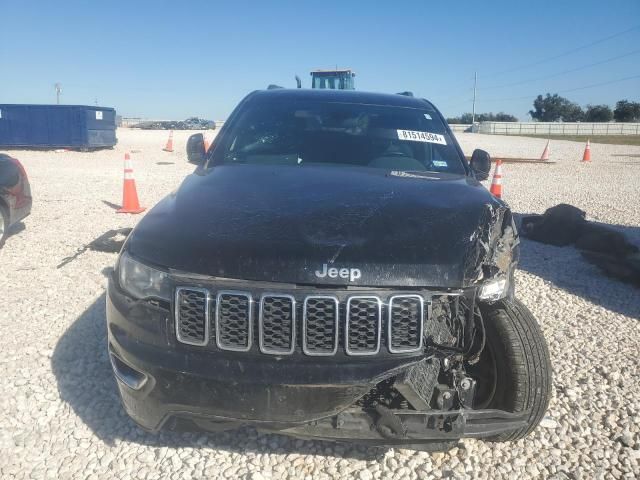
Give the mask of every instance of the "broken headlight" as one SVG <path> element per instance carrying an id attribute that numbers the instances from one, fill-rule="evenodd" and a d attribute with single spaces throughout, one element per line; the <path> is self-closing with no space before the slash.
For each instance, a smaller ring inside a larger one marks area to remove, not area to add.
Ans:
<path id="1" fill-rule="evenodd" d="M 508 287 L 508 282 L 506 277 L 502 277 L 496 278 L 487 281 L 478 288 L 478 297 L 480 300 L 492 302 L 499 300 L 507 295 Z"/>
<path id="2" fill-rule="evenodd" d="M 170 301 L 171 295 L 171 286 L 167 274 L 159 270 L 152 268 L 137 261 L 131 258 L 127 253 L 123 253 L 120 257 L 118 265 L 118 269 L 119 283 L 121 287 L 133 296 L 139 299 L 152 298 L 158 298 Z"/>

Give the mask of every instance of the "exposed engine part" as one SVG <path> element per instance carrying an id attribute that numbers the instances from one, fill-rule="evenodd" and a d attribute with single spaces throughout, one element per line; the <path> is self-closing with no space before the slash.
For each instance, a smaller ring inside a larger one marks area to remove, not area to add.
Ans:
<path id="1" fill-rule="evenodd" d="M 454 408 L 454 403 L 456 396 L 456 390 L 444 384 L 440 384 L 436 386 L 437 397 L 436 401 L 438 409 L 444 410 L 448 410 Z"/>
<path id="2" fill-rule="evenodd" d="M 452 303 L 457 297 L 437 296 L 432 299 L 431 313 L 430 320 L 425 327 L 425 334 L 428 343 L 444 347 L 453 347 L 456 343 L 456 339 L 454 335 L 455 330 L 452 324 Z"/>
<path id="3" fill-rule="evenodd" d="M 458 394 L 458 398 L 463 407 L 468 408 L 472 408 L 475 394 L 476 384 L 476 380 L 461 374 L 456 382 L 456 389 Z"/>
<path id="4" fill-rule="evenodd" d="M 476 305 L 475 290 L 470 290 L 459 296 L 433 296 L 431 316 L 425 333 L 426 339 L 426 345 L 432 349 L 434 353 L 452 359 L 456 356 L 459 361 L 470 357 L 475 344 L 483 345 L 483 342 L 476 342 L 476 337 L 484 331 L 481 318 Z M 480 355 L 477 351 L 473 356 Z"/>
<path id="5" fill-rule="evenodd" d="M 425 343 L 428 352 L 442 359 L 444 372 L 448 370 L 450 365 L 457 365 L 462 362 L 473 364 L 478 361 L 486 343 L 484 322 L 473 291 L 467 291 L 461 296 L 437 296 L 433 297 L 429 322 L 425 329 Z"/>
<path id="6" fill-rule="evenodd" d="M 408 409 L 409 407 L 407 401 L 394 386 L 394 378 L 390 378 L 379 383 L 360 399 L 356 404 L 366 409 L 372 409 L 378 405 L 382 405 L 388 408 L 397 409 Z"/>
<path id="7" fill-rule="evenodd" d="M 479 309 L 477 305 L 474 291 L 469 291 L 459 295 L 440 295 L 432 298 L 431 313 L 428 323 L 425 327 L 425 342 L 427 358 L 404 370 L 396 376 L 379 383 L 367 394 L 358 401 L 357 405 L 366 410 L 375 410 L 379 405 L 393 411 L 412 409 L 426 411 L 435 409 L 446 410 L 461 408 L 472 408 L 476 391 L 476 380 L 465 373 L 465 367 L 478 361 L 486 343 L 484 323 Z"/>
<path id="8" fill-rule="evenodd" d="M 426 359 L 407 369 L 397 376 L 393 385 L 397 391 L 401 393 L 408 402 L 417 410 L 426 410 L 430 408 L 430 404 L 435 386 L 438 380 L 438 376 L 440 371 L 440 362 L 436 359 Z"/>
<path id="9" fill-rule="evenodd" d="M 406 437 L 407 430 L 399 416 L 397 416 L 389 409 L 381 405 L 377 405 L 375 408 L 376 412 L 379 416 L 376 422 L 376 428 L 381 435 L 386 438 L 397 439 Z"/>

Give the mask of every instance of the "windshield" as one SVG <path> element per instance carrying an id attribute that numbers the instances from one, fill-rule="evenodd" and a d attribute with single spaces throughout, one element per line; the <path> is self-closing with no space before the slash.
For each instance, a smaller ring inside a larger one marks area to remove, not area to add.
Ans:
<path id="1" fill-rule="evenodd" d="M 465 170 L 458 152 L 437 113 L 425 105 L 424 109 L 351 103 L 325 102 L 281 98 L 277 101 L 261 99 L 247 102 L 214 152 L 213 164 L 277 164 L 303 167 L 309 165 L 346 166 L 359 166 L 397 171 L 418 172 L 422 171 L 464 174 Z"/>

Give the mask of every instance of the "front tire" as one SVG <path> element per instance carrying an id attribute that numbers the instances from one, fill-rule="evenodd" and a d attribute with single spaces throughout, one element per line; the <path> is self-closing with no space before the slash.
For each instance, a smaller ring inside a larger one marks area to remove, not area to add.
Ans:
<path id="1" fill-rule="evenodd" d="M 477 402 L 482 405 L 475 408 L 493 408 L 513 412 L 530 411 L 526 427 L 486 439 L 492 441 L 513 441 L 525 437 L 540 423 L 548 407 L 551 395 L 552 369 L 547 344 L 539 325 L 529 310 L 518 299 L 498 301 L 492 304 L 479 304 L 486 331 L 486 345 L 478 364 L 472 368 L 480 373 Z"/>

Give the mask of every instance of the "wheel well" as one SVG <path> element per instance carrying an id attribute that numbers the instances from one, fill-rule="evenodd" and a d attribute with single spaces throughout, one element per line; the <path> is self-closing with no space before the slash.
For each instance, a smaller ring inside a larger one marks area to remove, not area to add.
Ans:
<path id="1" fill-rule="evenodd" d="M 7 222 L 10 223 L 11 222 L 10 213 L 8 204 L 5 199 L 1 196 L 0 197 L 0 211 L 2 211 L 6 214 Z M 10 225 L 6 225 L 5 228 L 6 228 Z"/>

